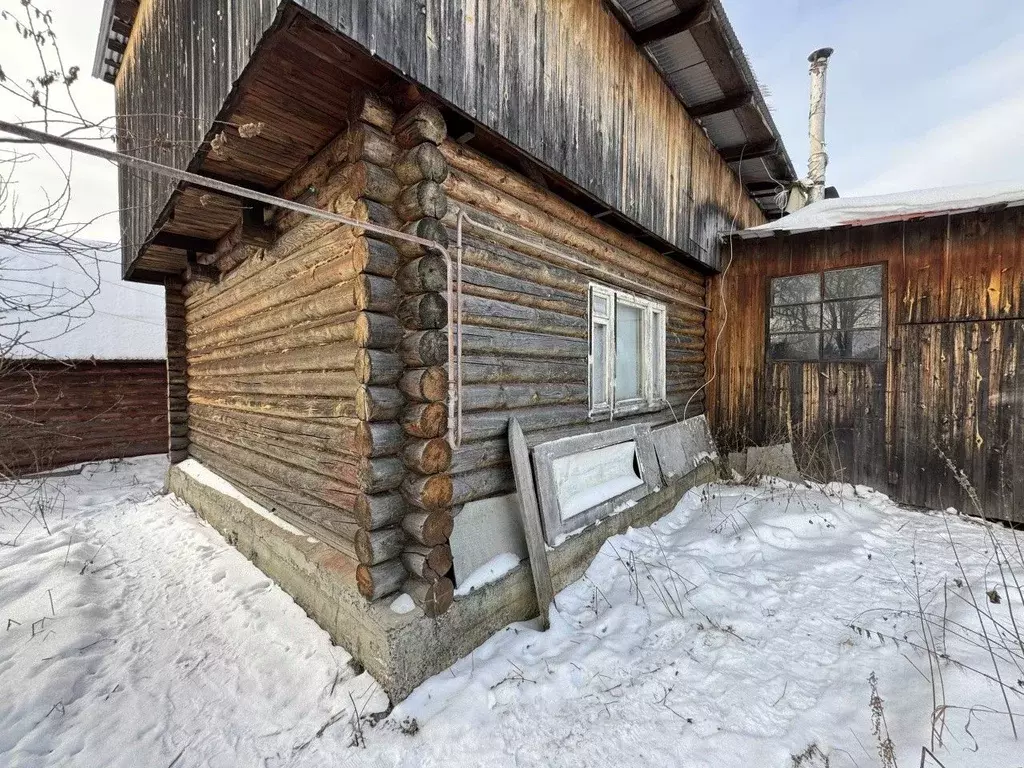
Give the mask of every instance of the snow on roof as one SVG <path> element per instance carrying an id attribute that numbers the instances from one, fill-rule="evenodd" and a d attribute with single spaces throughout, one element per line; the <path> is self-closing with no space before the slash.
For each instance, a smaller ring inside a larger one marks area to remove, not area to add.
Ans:
<path id="1" fill-rule="evenodd" d="M 56 248 L 36 247 L 29 251 L 0 244 L 0 354 L 25 359 L 82 360 L 160 360 L 165 358 L 164 309 L 163 287 L 128 283 L 121 280 L 119 250 L 116 246 L 100 244 L 75 245 L 72 254 Z"/>
<path id="2" fill-rule="evenodd" d="M 828 199 L 811 204 L 792 214 L 766 224 L 732 233 L 742 239 L 750 239 L 786 233 L 800 233 L 841 227 L 862 226 L 955 213 L 975 211 L 992 207 L 997 208 L 1024 205 L 1024 183 L 984 184 L 936 188 L 874 196 Z"/>

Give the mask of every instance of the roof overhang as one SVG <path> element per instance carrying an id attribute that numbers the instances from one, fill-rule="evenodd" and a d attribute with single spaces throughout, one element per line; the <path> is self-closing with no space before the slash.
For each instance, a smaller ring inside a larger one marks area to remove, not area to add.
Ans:
<path id="1" fill-rule="evenodd" d="M 608 0 L 612 11 L 659 71 L 693 118 L 698 121 L 722 157 L 736 172 L 751 196 L 770 217 L 781 216 L 782 210 L 776 198 L 797 176 L 751 67 L 719 0 Z"/>
<path id="2" fill-rule="evenodd" d="M 797 178 L 796 173 L 750 66 L 719 0 L 603 0 L 662 76 L 743 183 L 748 193 L 772 219 L 782 214 L 777 194 Z M 92 75 L 111 84 L 115 81 L 140 4 L 138 0 L 104 0 L 102 22 Z"/>
<path id="3" fill-rule="evenodd" d="M 101 22 L 92 71 L 92 76 L 110 83 L 115 81 L 140 4 L 140 0 L 104 0 Z"/>

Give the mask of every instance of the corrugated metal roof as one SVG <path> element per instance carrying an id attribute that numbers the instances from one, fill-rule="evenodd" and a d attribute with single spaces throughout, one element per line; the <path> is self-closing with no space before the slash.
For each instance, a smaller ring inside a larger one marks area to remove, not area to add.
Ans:
<path id="1" fill-rule="evenodd" d="M 140 4 L 139 0 L 104 0 L 99 34 L 92 73 L 94 77 L 113 84 L 127 46 L 128 37 Z"/>
<path id="2" fill-rule="evenodd" d="M 611 0 L 617 8 L 617 15 L 665 78 L 686 107 L 694 113 L 713 143 L 731 163 L 744 182 L 752 182 L 758 185 L 757 199 L 767 214 L 776 216 L 782 213 L 773 194 L 761 188 L 769 182 L 793 182 L 796 174 L 752 69 L 719 0 Z M 741 150 L 758 156 L 738 160 Z"/>

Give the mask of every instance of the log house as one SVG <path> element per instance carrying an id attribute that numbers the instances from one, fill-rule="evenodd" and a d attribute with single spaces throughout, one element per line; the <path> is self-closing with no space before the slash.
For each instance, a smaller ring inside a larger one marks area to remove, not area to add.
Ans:
<path id="1" fill-rule="evenodd" d="M 596 0 L 466 3 L 462 0 L 290 1 L 109 0 L 93 73 L 116 86 L 120 150 L 375 225 L 374 230 L 343 224 L 131 171 L 121 172 L 124 275 L 129 280 L 162 284 L 166 293 L 171 486 L 279 582 L 398 697 L 505 623 L 537 611 L 522 566 L 493 588 L 454 598 L 468 563 L 504 545 L 487 521 L 505 521 L 515 487 L 505 433 L 514 415 L 532 444 L 633 423 L 668 424 L 703 412 L 708 279 L 721 264 L 719 234 L 732 226 L 754 226 L 779 213 L 762 175 L 792 180 L 792 166 L 718 0 L 685 0 L 651 15 L 635 0 L 609 6 Z M 610 533 L 666 512 L 685 489 L 706 477 L 697 473 L 552 552 L 554 578 L 567 584 Z M 668 71 L 660 60 L 677 49 L 695 57 L 693 73 Z M 218 495 L 192 468 L 201 465 L 235 488 L 236 496 Z M 403 592 L 419 609 L 403 620 L 388 607 Z M 238 494 L 267 513 L 259 518 L 236 504 Z M 471 538 L 469 519 L 483 522 L 483 538 Z M 674 19 L 672 35 L 653 34 L 666 19 Z"/>

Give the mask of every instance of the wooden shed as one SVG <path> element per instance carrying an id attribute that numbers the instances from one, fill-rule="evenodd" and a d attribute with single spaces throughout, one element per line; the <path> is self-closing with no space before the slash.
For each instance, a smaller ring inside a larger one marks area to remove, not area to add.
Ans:
<path id="1" fill-rule="evenodd" d="M 0 293 L 10 298 L 0 310 L 0 479 L 82 462 L 164 452 L 167 443 L 166 368 L 163 342 L 163 297 L 159 288 L 122 283 L 114 247 L 94 247 L 74 245 L 75 257 L 68 256 L 68 248 L 35 248 L 29 251 L 0 245 Z"/>
<path id="2" fill-rule="evenodd" d="M 520 541 L 506 433 L 514 415 L 532 444 L 634 424 L 666 425 L 704 412 L 706 280 L 721 264 L 720 233 L 777 216 L 774 191 L 794 173 L 757 85 L 718 0 L 597 0 L 255 1 L 109 0 L 94 72 L 116 86 L 120 150 L 363 222 L 352 225 L 125 169 L 120 183 L 126 279 L 165 285 L 173 489 L 201 511 L 399 696 L 507 623 L 536 613 L 525 565 L 495 585 L 452 600 L 465 575 Z M 551 552 L 557 584 L 578 576 L 606 536 L 667 511 L 685 488 L 710 475 L 697 470 Z M 387 609 L 400 592 L 420 606 L 411 616 Z"/>
<path id="3" fill-rule="evenodd" d="M 779 220 L 734 234 L 728 241 L 725 271 L 713 278 L 708 294 L 721 298 L 708 322 L 710 367 L 716 374 L 709 388 L 709 417 L 722 445 L 730 448 L 792 440 L 800 467 L 812 477 L 866 484 L 904 503 L 938 509 L 949 507 L 1004 520 L 1024 521 L 1024 319 L 1024 186 L 1004 185 L 927 190 L 875 197 L 824 200 Z"/>

